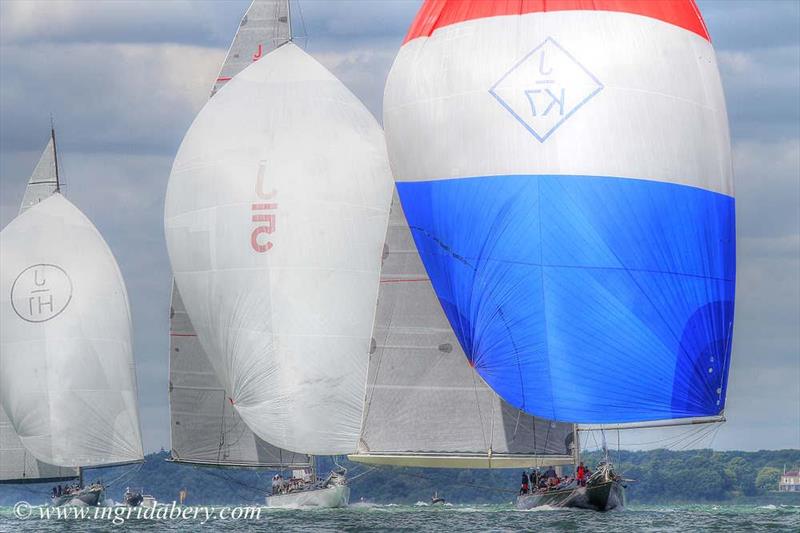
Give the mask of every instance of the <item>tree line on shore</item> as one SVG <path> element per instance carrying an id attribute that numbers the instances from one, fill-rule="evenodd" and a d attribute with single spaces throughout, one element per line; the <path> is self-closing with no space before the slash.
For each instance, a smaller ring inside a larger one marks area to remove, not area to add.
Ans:
<path id="1" fill-rule="evenodd" d="M 628 503 L 676 503 L 737 502 L 769 497 L 776 488 L 784 466 L 796 470 L 800 465 L 800 450 L 774 450 L 757 452 L 698 450 L 674 451 L 660 449 L 645 451 L 612 451 L 609 456 L 619 473 L 632 481 L 627 483 Z M 136 487 L 164 502 L 176 501 L 181 488 L 187 491 L 187 504 L 206 504 L 263 503 L 274 472 L 249 469 L 223 469 L 167 463 L 168 452 L 148 454 L 144 464 L 86 471 L 87 482 L 98 478 L 108 484 L 108 496 L 119 502 L 126 487 Z M 351 503 L 360 502 L 411 504 L 419 501 L 427 502 L 435 490 L 453 503 L 503 503 L 513 501 L 518 491 L 521 470 L 469 470 L 384 467 L 374 468 L 340 459 L 338 463 L 348 469 L 351 480 Z M 21 500 L 44 504 L 49 498 L 52 484 L 0 485 L 0 505 L 7 506 Z M 598 452 L 588 452 L 583 457 L 587 465 L 594 465 L 604 457 Z M 333 465 L 332 458 L 319 458 L 319 470 L 323 476 Z"/>

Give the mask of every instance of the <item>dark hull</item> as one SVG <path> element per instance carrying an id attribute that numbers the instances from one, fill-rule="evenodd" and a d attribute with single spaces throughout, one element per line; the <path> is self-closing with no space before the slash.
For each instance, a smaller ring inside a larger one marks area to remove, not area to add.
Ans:
<path id="1" fill-rule="evenodd" d="M 52 502 L 53 506 L 71 505 L 88 506 L 98 506 L 104 501 L 104 489 L 100 487 L 91 487 L 72 494 L 67 494 L 52 498 Z"/>
<path id="2" fill-rule="evenodd" d="M 143 496 L 138 493 L 132 493 L 130 494 L 126 494 L 124 498 L 124 502 L 126 506 L 132 507 L 136 507 L 142 504 L 143 500 Z"/>
<path id="3" fill-rule="evenodd" d="M 545 506 L 560 508 L 576 508 L 600 511 L 605 511 L 624 508 L 625 502 L 624 488 L 619 481 L 608 481 L 589 486 L 519 495 L 517 499 L 517 509 L 531 509 L 536 507 Z"/>

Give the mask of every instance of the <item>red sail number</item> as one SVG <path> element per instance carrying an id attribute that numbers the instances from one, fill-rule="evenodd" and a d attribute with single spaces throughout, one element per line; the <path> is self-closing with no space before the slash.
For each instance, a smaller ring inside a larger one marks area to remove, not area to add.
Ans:
<path id="1" fill-rule="evenodd" d="M 253 203 L 251 208 L 252 216 L 252 222 L 258 225 L 251 232 L 250 243 L 253 250 L 260 253 L 266 252 L 273 248 L 273 242 L 268 238 L 276 231 L 276 220 L 278 205 L 275 201 L 270 202 L 263 202 Z M 267 193 L 264 189 L 264 177 L 266 164 L 265 160 L 260 162 L 255 191 L 256 195 L 262 200 L 274 200 L 277 192 L 274 188 Z"/>

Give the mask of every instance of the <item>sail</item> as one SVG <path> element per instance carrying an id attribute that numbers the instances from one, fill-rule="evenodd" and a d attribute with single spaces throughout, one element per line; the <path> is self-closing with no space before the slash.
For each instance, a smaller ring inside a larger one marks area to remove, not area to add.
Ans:
<path id="1" fill-rule="evenodd" d="M 0 232 L 0 402 L 24 447 L 38 460 L 63 467 L 96 466 L 137 461 L 143 458 L 137 403 L 137 396 L 131 342 L 131 321 L 125 285 L 113 255 L 95 227 L 78 209 L 61 195 L 56 193 L 22 213 Z"/>
<path id="2" fill-rule="evenodd" d="M 171 314 L 170 384 L 169 389 L 172 435 L 171 460 L 179 462 L 235 466 L 284 467 L 305 467 L 311 464 L 310 457 L 280 449 L 255 436 L 243 421 L 228 400 L 229 395 L 220 383 L 208 358 L 198 340 L 177 290 L 173 287 Z"/>
<path id="3" fill-rule="evenodd" d="M 0 410 L 0 483 L 38 482 L 64 480 L 77 477 L 78 471 L 74 468 L 66 468 L 48 464 L 37 459 L 25 449 L 11 422 L 1 407 Z M 30 178 L 24 194 L 19 214 L 56 192 L 59 188 L 55 147 L 55 134 L 51 129 L 51 136 Z"/>
<path id="4" fill-rule="evenodd" d="M 211 94 L 213 96 L 217 91 L 242 70 L 250 64 L 291 39 L 290 14 L 289 0 L 254 0 L 243 17 L 219 74 L 214 84 Z"/>
<path id="5" fill-rule="evenodd" d="M 382 131 L 370 113 L 333 75 L 294 44 L 287 43 L 244 69 L 210 100 L 187 132 L 175 160 L 168 185 L 165 210 L 165 231 L 174 277 L 198 337 L 237 412 L 257 436 L 281 448 L 318 455 L 352 452 L 356 447 L 361 423 L 370 337 L 379 282 L 380 260 L 391 195 L 391 182 Z"/>
<path id="6" fill-rule="evenodd" d="M 498 2 L 431 0 L 424 2 L 392 67 L 385 90 L 384 119 L 389 157 L 403 207 L 427 273 L 467 358 L 484 380 L 511 405 L 538 417 L 582 423 L 614 423 L 720 415 L 724 408 L 733 328 L 735 264 L 734 203 L 727 115 L 715 54 L 697 7 L 692 0 L 668 2 L 609 1 Z"/>
<path id="7" fill-rule="evenodd" d="M 59 189 L 58 175 L 56 158 L 55 137 L 52 133 L 51 137 L 42 154 L 30 178 L 24 194 L 19 213 L 22 213 L 34 205 L 47 198 Z"/>
<path id="8" fill-rule="evenodd" d="M 49 482 L 73 479 L 79 475 L 77 469 L 60 467 L 46 463 L 35 458 L 31 453 L 26 450 L 5 413 L 3 409 L 0 409 L 0 484 L 6 483 Z"/>
<path id="9" fill-rule="evenodd" d="M 254 435 L 231 406 L 224 388 L 214 373 L 210 362 L 199 341 L 185 309 L 176 285 L 173 280 L 170 320 L 170 390 L 172 461 L 239 466 L 305 466 L 310 459 L 273 446 Z M 211 94 L 215 94 L 225 83 L 266 52 L 288 41 L 290 36 L 288 18 L 288 0 L 255 0 L 244 15 Z"/>
<path id="10" fill-rule="evenodd" d="M 430 466 L 469 468 L 492 467 L 527 467 L 536 464 L 572 463 L 573 424 L 545 420 L 522 413 L 499 398 L 469 366 L 434 292 L 416 248 L 396 193 L 393 197 L 383 256 L 379 297 L 370 360 L 363 431 L 358 453 L 349 457 L 355 461 L 412 466 Z"/>

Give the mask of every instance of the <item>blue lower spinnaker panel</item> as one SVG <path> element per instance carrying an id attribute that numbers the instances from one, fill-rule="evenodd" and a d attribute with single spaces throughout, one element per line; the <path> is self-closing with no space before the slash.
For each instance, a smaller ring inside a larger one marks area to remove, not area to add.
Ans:
<path id="1" fill-rule="evenodd" d="M 591 176 L 512 175 L 397 183 L 398 190 L 418 249 L 445 312 L 472 365 L 499 395 L 516 407 L 537 416 L 582 423 L 609 423 L 717 415 L 723 410 L 731 345 L 735 275 L 735 238 L 734 199 L 727 195 L 685 185 L 632 179 Z"/>

